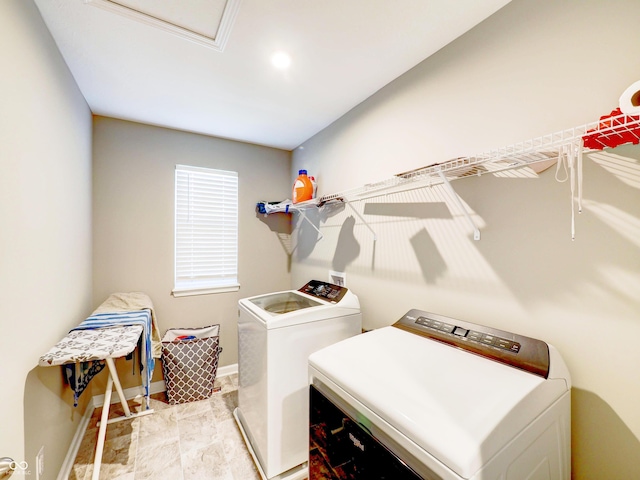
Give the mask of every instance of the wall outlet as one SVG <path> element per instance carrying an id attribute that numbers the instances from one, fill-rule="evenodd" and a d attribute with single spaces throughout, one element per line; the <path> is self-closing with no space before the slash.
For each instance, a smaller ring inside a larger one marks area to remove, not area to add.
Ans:
<path id="1" fill-rule="evenodd" d="M 36 457 L 36 474 L 37 480 L 39 480 L 42 476 L 44 472 L 44 446 L 42 446 L 38 453 Z"/>
<path id="2" fill-rule="evenodd" d="M 329 282 L 336 285 L 346 287 L 346 273 L 344 272 L 339 272 L 330 270 L 329 273 Z"/>

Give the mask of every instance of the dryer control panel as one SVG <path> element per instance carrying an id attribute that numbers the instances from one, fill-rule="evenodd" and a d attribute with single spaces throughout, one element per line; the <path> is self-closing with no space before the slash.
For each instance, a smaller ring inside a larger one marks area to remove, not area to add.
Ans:
<path id="1" fill-rule="evenodd" d="M 339 302 L 349 290 L 347 288 L 326 282 L 315 280 L 312 280 L 297 291 L 334 303 Z"/>
<path id="2" fill-rule="evenodd" d="M 397 321 L 393 326 L 430 339 L 438 341 L 529 372 L 547 378 L 550 364 L 548 345 L 543 341 L 508 332 L 439 315 L 414 309 L 410 311 Z"/>

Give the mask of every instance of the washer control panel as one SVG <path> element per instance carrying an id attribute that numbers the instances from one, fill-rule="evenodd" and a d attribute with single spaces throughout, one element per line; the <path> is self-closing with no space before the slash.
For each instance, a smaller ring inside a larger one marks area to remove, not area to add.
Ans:
<path id="1" fill-rule="evenodd" d="M 326 282 L 315 280 L 312 280 L 297 291 L 334 303 L 339 302 L 349 290 L 347 288 Z"/>
<path id="2" fill-rule="evenodd" d="M 493 328 L 414 309 L 410 311 L 397 321 L 393 326 L 427 338 L 447 344 L 458 348 L 532 373 L 547 378 L 549 371 L 549 350 L 547 344 L 543 341 Z"/>

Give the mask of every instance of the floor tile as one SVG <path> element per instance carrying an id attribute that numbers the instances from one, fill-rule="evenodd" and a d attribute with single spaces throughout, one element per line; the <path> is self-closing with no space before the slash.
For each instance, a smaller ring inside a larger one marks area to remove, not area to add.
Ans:
<path id="1" fill-rule="evenodd" d="M 260 476 L 251 456 L 247 450 L 238 455 L 230 461 L 230 465 L 234 480 L 260 480 Z"/>
<path id="2" fill-rule="evenodd" d="M 219 440 L 215 442 L 192 450 L 182 456 L 184 480 L 204 480 L 208 479 L 225 480 L 234 480 L 230 466 L 225 456 L 222 442 Z"/>
<path id="3" fill-rule="evenodd" d="M 237 406 L 237 391 L 231 391 L 225 393 L 221 392 L 217 395 L 213 395 L 210 400 L 210 404 L 215 418 L 219 421 L 233 419 L 233 411 Z"/>
<path id="4" fill-rule="evenodd" d="M 155 413 L 108 425 L 100 476 L 104 480 L 260 480 L 260 476 L 246 447 L 232 413 L 237 406 L 237 374 L 216 379 L 217 390 L 209 399 L 177 405 L 170 405 L 164 393 L 150 395 L 150 406 Z M 81 443 L 69 480 L 91 480 L 95 450 L 101 411 L 101 407 L 95 410 Z M 145 408 L 142 397 L 128 401 L 131 412 L 139 412 Z M 121 404 L 113 404 L 108 414 L 110 418 L 124 415 Z"/>
<path id="5" fill-rule="evenodd" d="M 151 447 L 157 444 L 166 443 L 166 439 L 179 440 L 179 434 L 176 411 L 172 409 L 158 411 L 146 416 L 137 419 L 140 423 L 138 441 L 141 448 Z"/>
<path id="6" fill-rule="evenodd" d="M 178 420 L 178 424 L 181 453 L 184 454 L 192 450 L 208 446 L 219 440 L 219 435 L 215 417 L 211 409 L 206 413 L 194 415 Z"/>
<path id="7" fill-rule="evenodd" d="M 140 445 L 136 459 L 135 474 L 135 480 L 183 480 L 180 447 L 180 443 L 178 439 L 171 438 L 144 446 Z"/>

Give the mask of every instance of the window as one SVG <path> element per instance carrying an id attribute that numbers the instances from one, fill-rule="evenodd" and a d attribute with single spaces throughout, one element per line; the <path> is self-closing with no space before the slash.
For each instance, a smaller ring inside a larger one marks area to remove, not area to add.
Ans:
<path id="1" fill-rule="evenodd" d="M 235 291 L 239 289 L 237 274 L 238 242 L 238 177 L 237 172 L 217 170 L 205 168 L 177 165 L 175 173 L 175 275 L 173 296 L 181 296 Z"/>

